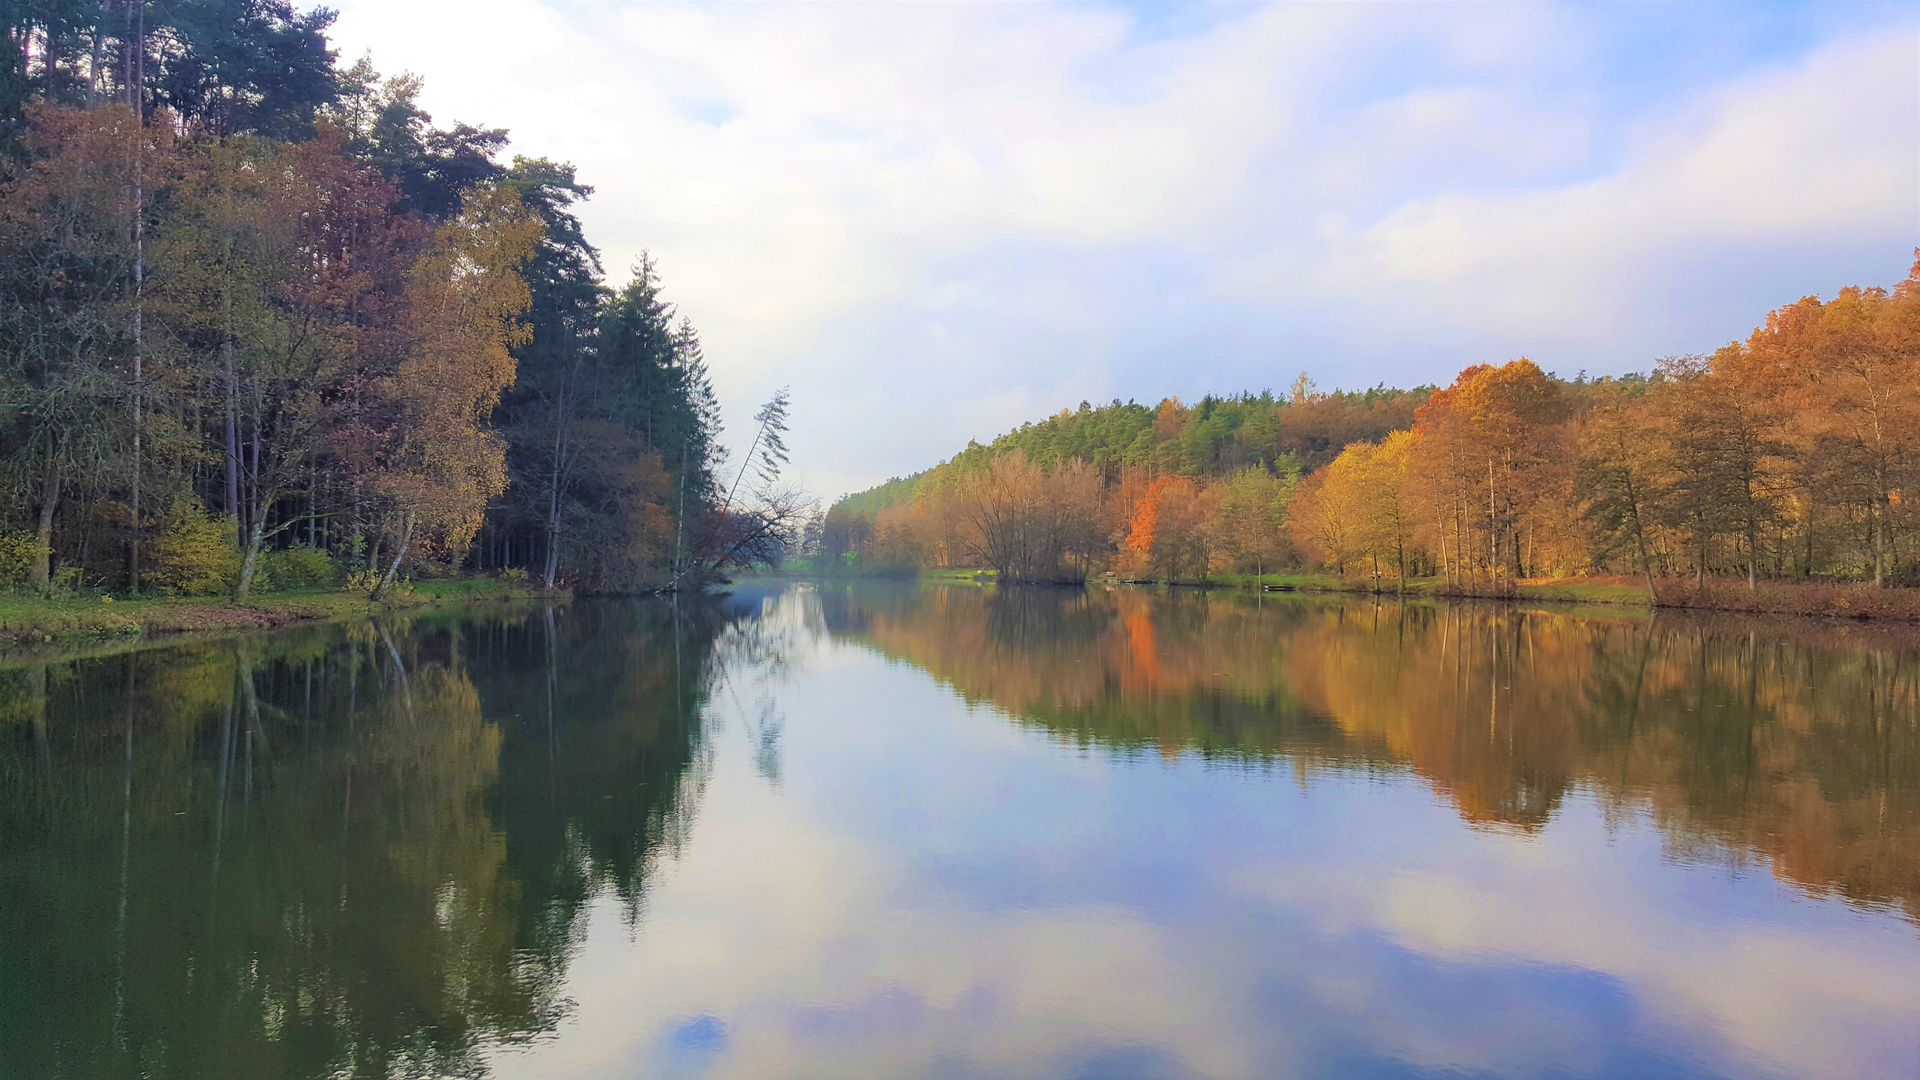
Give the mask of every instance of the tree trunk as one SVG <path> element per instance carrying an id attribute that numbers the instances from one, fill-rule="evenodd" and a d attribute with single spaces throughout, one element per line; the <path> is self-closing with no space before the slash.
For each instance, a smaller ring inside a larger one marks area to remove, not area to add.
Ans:
<path id="1" fill-rule="evenodd" d="M 248 528 L 244 545 L 242 562 L 235 594 L 237 601 L 243 602 L 248 599 L 252 583 L 257 572 L 264 531 L 264 514 L 256 512 L 253 516 L 254 520 Z"/>
<path id="2" fill-rule="evenodd" d="M 137 593 L 139 588 L 140 569 L 141 505 L 141 462 L 140 407 L 137 388 L 138 374 L 136 374 L 136 396 L 135 400 L 132 475 L 130 510 L 129 572 L 128 587 L 130 593 Z"/>
<path id="3" fill-rule="evenodd" d="M 555 460 L 550 484 L 547 529 L 548 541 L 543 578 L 543 588 L 550 590 L 554 588 L 557 569 L 558 537 L 559 527 L 558 500 L 560 492 L 560 470 L 559 457 L 561 450 L 559 437 L 556 433 L 555 448 Z"/>
<path id="4" fill-rule="evenodd" d="M 685 510 L 685 484 L 688 452 L 691 435 L 683 443 L 682 461 L 678 481 L 679 492 L 677 502 L 674 565 L 674 574 L 669 587 L 677 591 L 680 579 L 684 572 L 684 558 L 683 553 Z"/>
<path id="5" fill-rule="evenodd" d="M 543 588 L 550 590 L 554 588 L 557 569 L 559 519 L 558 506 L 562 485 L 567 396 L 565 386 L 557 397 L 554 419 L 555 424 L 549 492 L 549 509 L 547 525 L 548 542 L 543 579 Z"/>
<path id="6" fill-rule="evenodd" d="M 410 513 L 406 519 L 405 526 L 396 555 L 379 584 L 370 596 L 376 600 L 390 587 L 405 556 L 414 526 L 414 519 Z"/>
<path id="7" fill-rule="evenodd" d="M 1889 500 L 1883 494 L 1876 498 L 1873 507 L 1873 548 L 1874 568 L 1873 583 L 1876 588 L 1884 588 L 1884 573 L 1886 538 L 1886 530 L 1885 511 Z"/>
<path id="8" fill-rule="evenodd" d="M 1500 595 L 1499 569 L 1500 565 L 1500 539 L 1496 508 L 1494 461 L 1489 457 L 1488 468 L 1489 498 L 1488 502 L 1489 542 L 1489 560 L 1490 586 L 1495 597 Z"/>
<path id="9" fill-rule="evenodd" d="M 61 479 L 58 464 L 50 458 L 44 479 L 37 526 L 34 560 L 29 569 L 29 584 L 39 589 L 48 588 L 51 578 L 51 539 L 53 523 L 61 493 Z"/>
<path id="10" fill-rule="evenodd" d="M 221 345 L 226 377 L 225 400 L 226 513 L 237 519 L 241 512 L 239 489 L 239 453 L 237 422 L 237 384 L 232 339 L 228 338 Z"/>
<path id="11" fill-rule="evenodd" d="M 1807 510 L 1805 524 L 1805 560 L 1801 569 L 1803 578 L 1810 578 L 1814 559 L 1814 534 L 1816 506 L 1811 488 L 1808 489 Z"/>
<path id="12" fill-rule="evenodd" d="M 1645 538 L 1638 502 L 1629 495 L 1632 500 L 1632 515 L 1639 557 L 1649 594 L 1650 605 L 1657 608 L 1660 604 L 1653 576 L 1651 572 L 1650 557 Z"/>
<path id="13" fill-rule="evenodd" d="M 140 577 L 141 497 L 144 325 L 144 116 L 136 110 L 135 141 L 135 172 L 133 205 L 134 269 L 133 415 L 132 433 L 131 536 L 129 547 L 129 592 L 138 593 Z M 98 42 L 96 37 L 96 68 Z"/>

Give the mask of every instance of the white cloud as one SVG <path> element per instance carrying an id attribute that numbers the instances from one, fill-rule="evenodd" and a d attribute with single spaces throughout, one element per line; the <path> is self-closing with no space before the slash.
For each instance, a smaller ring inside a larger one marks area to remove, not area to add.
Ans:
<path id="1" fill-rule="evenodd" d="M 421 73 L 435 115 L 511 127 L 517 152 L 571 159 L 598 191 L 583 215 L 616 272 L 647 248 L 659 259 L 669 292 L 702 329 L 734 432 L 775 385 L 796 387 L 795 463 L 814 477 L 852 484 L 928 465 L 965 442 L 1078 400 L 1282 385 L 1302 365 L 1330 384 L 1446 378 L 1460 362 L 1530 352 L 1563 366 L 1619 367 L 1740 335 L 1772 306 L 1808 292 L 1897 275 L 1920 228 L 1920 71 L 1912 25 L 1855 27 L 1817 47 L 1689 68 L 1687 78 L 1620 65 L 1615 30 L 1580 8 L 1297 6 L 1254 9 L 1172 37 L 1144 37 L 1127 11 L 1097 6 L 706 6 L 347 0 L 337 36 L 350 54 L 371 47 L 380 67 Z"/>
<path id="2" fill-rule="evenodd" d="M 1581 315 L 1597 309 L 1618 320 L 1630 320 L 1650 281 L 1667 282 L 1661 262 L 1674 254 L 1731 246 L 1870 242 L 1890 227 L 1906 226 L 1901 245 L 1920 235 L 1919 96 L 1887 93 L 1916 77 L 1912 39 L 1852 40 L 1826 49 L 1792 70 L 1755 78 L 1709 95 L 1695 107 L 1646 125 L 1639 135 L 1645 146 L 1627 167 L 1599 178 L 1569 185 L 1483 195 L 1447 192 L 1406 202 L 1382 220 L 1337 243 L 1322 268 L 1322 290 L 1346 300 L 1370 286 L 1408 290 L 1423 314 L 1463 327 L 1496 319 L 1509 334 L 1530 333 L 1554 343 L 1592 324 Z"/>

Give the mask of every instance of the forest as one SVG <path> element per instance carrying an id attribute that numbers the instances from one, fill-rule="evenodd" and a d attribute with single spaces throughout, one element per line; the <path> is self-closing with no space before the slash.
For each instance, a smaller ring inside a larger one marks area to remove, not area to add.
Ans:
<path id="1" fill-rule="evenodd" d="M 1920 586 L 1913 492 L 1920 477 L 1920 261 L 1907 278 L 1893 287 L 1847 287 L 1828 301 L 1809 296 L 1771 312 L 1749 337 L 1705 355 L 1664 357 L 1644 376 L 1560 379 L 1526 358 L 1466 368 L 1448 387 L 1320 393 L 1303 374 L 1287 394 L 1081 406 L 963 451 L 935 468 L 841 500 L 829 510 L 818 540 L 828 566 L 882 571 L 921 567 L 989 567 L 1011 581 L 1081 580 L 1096 569 L 1134 580 L 1196 581 L 1212 575 L 1310 569 L 1395 587 L 1420 579 L 1463 594 L 1508 594 L 1520 582 L 1602 575 L 1633 576 L 1659 600 L 1663 580 L 1699 590 L 1712 582 L 1808 581 Z"/>
<path id="2" fill-rule="evenodd" d="M 643 257 L 623 284 L 609 280 L 576 212 L 593 191 L 568 164 L 517 156 L 503 162 L 507 131 L 462 123 L 439 127 L 419 104 L 419 79 L 378 74 L 369 57 L 344 66 L 327 39 L 330 11 L 299 12 L 286 0 L 66 0 L 8 6 L 0 71 L 0 321 L 0 583 L 35 589 L 247 597 L 258 590 L 349 584 L 378 593 L 409 577 L 481 571 L 587 591 L 640 592 L 695 585 L 779 550 L 798 521 L 793 497 L 776 492 L 785 398 L 763 410 L 752 481 L 723 483 L 718 413 L 697 331 L 666 299 L 657 266 Z"/>

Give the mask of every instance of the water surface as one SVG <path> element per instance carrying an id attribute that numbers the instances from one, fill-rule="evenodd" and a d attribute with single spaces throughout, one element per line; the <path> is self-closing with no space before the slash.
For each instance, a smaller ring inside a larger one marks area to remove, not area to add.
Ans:
<path id="1" fill-rule="evenodd" d="M 1920 1077 L 1920 649 L 1908 633 L 1847 624 L 1631 617 L 1140 590 L 996 590 L 877 584 L 748 587 L 714 603 L 612 602 L 336 626 L 80 659 L 9 659 L 0 676 L 0 1077 Z"/>

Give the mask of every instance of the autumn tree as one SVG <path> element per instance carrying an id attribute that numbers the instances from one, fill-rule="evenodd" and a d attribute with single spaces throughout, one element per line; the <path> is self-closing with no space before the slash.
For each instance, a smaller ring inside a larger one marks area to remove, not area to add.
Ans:
<path id="1" fill-rule="evenodd" d="M 41 587 L 58 580 L 115 588 L 228 586 L 245 597 L 272 565 L 308 568 L 272 581 L 327 580 L 329 562 L 394 574 L 408 557 L 460 566 L 482 522 L 492 524 L 472 569 L 539 568 L 542 583 L 609 589 L 660 587 L 679 555 L 719 535 L 716 483 L 718 413 L 697 332 L 661 298 L 658 276 L 645 260 L 626 288 L 608 289 L 571 205 L 589 191 L 566 165 L 539 160 L 494 161 L 506 132 L 461 124 L 439 129 L 418 105 L 418 79 L 381 79 L 367 60 L 340 71 L 325 38 L 329 12 L 298 13 L 283 0 L 185 0 L 178 4 L 30 5 L 0 16 L 15 49 L 0 65 L 0 482 L 15 495 L 0 518 L 6 550 L 29 553 L 16 577 Z M 195 564 L 139 569 L 143 535 L 156 556 Z M 499 407 L 524 363 L 527 392 Z"/>
<path id="2" fill-rule="evenodd" d="M 381 582 L 389 586 L 412 545 L 459 556 L 477 531 L 489 501 L 506 488 L 505 443 L 489 422 L 494 408 L 514 379 L 515 364 L 511 349 L 527 340 L 529 329 L 519 319 L 529 305 L 529 289 L 517 271 L 532 255 L 543 226 L 509 188 L 482 186 L 469 190 L 459 216 L 436 231 L 433 245 L 409 274 L 408 301 L 420 343 L 381 388 L 399 413 L 382 485 L 393 506 L 396 553 Z"/>
<path id="3" fill-rule="evenodd" d="M 1215 530 L 1215 547 L 1237 570 L 1251 569 L 1258 575 L 1283 563 L 1289 555 L 1284 528 L 1289 502 L 1300 480 L 1297 469 L 1276 477 L 1261 466 L 1249 466 L 1218 483 L 1214 491 L 1218 515 Z"/>
<path id="4" fill-rule="evenodd" d="M 1498 589 L 1502 571 L 1509 586 L 1523 573 L 1522 525 L 1563 467 L 1560 452 L 1568 410 L 1558 384 L 1531 361 L 1523 358 L 1498 367 L 1483 365 L 1467 368 L 1445 391 L 1436 391 L 1418 414 L 1414 428 L 1417 452 L 1409 465 L 1425 493 L 1429 513 L 1452 538 L 1452 557 L 1463 565 L 1471 586 L 1476 565 L 1486 569 Z"/>
<path id="5" fill-rule="evenodd" d="M 1729 533 L 1739 538 L 1749 589 L 1754 587 L 1758 573 L 1762 532 L 1775 520 L 1784 486 L 1780 465 L 1780 418 L 1764 387 L 1743 374 L 1739 346 L 1728 346 L 1709 358 L 1670 358 L 1662 362 L 1663 385 L 1655 389 L 1656 398 L 1668 413 L 1674 475 L 1671 504 L 1678 523 L 1692 532 L 1697 581 L 1704 582 L 1716 539 Z"/>
<path id="6" fill-rule="evenodd" d="M 1136 572 L 1152 573 L 1169 581 L 1191 580 L 1209 571 L 1219 530 L 1218 494 L 1182 476 L 1163 476 L 1154 481 L 1135 503 L 1125 540 L 1127 563 Z"/>
<path id="7" fill-rule="evenodd" d="M 1295 500 L 1287 519 L 1297 541 L 1342 574 L 1351 563 L 1367 560 L 1375 579 L 1381 579 L 1383 562 L 1403 585 L 1417 556 L 1413 505 L 1408 496 L 1409 468 L 1419 438 L 1411 432 L 1397 432 L 1377 445 L 1363 442 L 1350 444 L 1309 483 Z"/>
<path id="8" fill-rule="evenodd" d="M 36 552 L 28 581 L 43 588 L 49 581 L 57 518 L 70 492 L 80 486 L 99 496 L 114 496 L 122 446 L 132 435 L 128 414 L 134 322 L 131 177 L 133 150 L 144 138 L 130 109 L 108 108 L 84 111 L 39 106 L 28 111 L 27 158 L 11 163 L 0 189 L 0 406 L 4 406 L 5 478 L 16 506 L 27 508 Z M 159 161 L 167 148 L 164 136 L 149 151 Z"/>
<path id="9" fill-rule="evenodd" d="M 1390 560 L 1402 588 L 1409 575 L 1409 560 L 1413 556 L 1415 517 L 1411 500 L 1408 496 L 1409 467 L 1418 439 L 1412 432 L 1395 432 L 1382 441 L 1372 453 L 1362 474 L 1366 512 L 1362 516 L 1363 543 L 1375 560 L 1377 577 L 1379 560 Z"/>
<path id="10" fill-rule="evenodd" d="M 405 233 L 386 225 L 393 192 L 377 174 L 342 157 L 336 143 L 296 146 L 237 137 L 198 143 L 183 155 L 169 193 L 172 210 L 156 244 L 157 269 L 151 302 L 157 329 L 165 330 L 186 412 L 211 411 L 205 460 L 217 461 L 219 508 L 237 524 L 241 556 L 236 592 L 243 599 L 250 593 L 265 546 L 281 533 L 317 522 L 322 466 L 335 449 L 334 428 L 355 418 L 337 407 L 375 351 L 394 345 L 390 335 L 367 334 L 365 322 L 383 310 L 382 296 L 397 293 L 396 273 Z"/>
<path id="11" fill-rule="evenodd" d="M 1019 451 L 993 459 L 986 467 L 957 477 L 932 496 L 953 523 L 956 544 L 965 557 L 996 570 L 1003 581 L 1049 582 L 1068 577 L 1082 578 L 1101 540 L 1099 525 L 1100 478 L 1083 463 L 1069 462 L 1050 470 L 1028 461 Z"/>
<path id="12" fill-rule="evenodd" d="M 1651 535 L 1658 521 L 1672 469 L 1666 433 L 1645 393 L 1634 393 L 1614 382 L 1596 392 L 1596 400 L 1584 418 L 1579 437 L 1581 488 L 1587 495 L 1586 515 L 1598 524 L 1601 535 L 1616 545 L 1630 545 L 1653 603 L 1659 599 L 1654 577 Z"/>
<path id="13" fill-rule="evenodd" d="M 1323 565 L 1331 565 L 1337 573 L 1344 575 L 1348 563 L 1356 557 L 1355 537 L 1358 531 L 1359 508 L 1354 501 L 1360 487 L 1346 475 L 1358 470 L 1357 459 L 1363 450 L 1350 456 L 1345 452 L 1325 467 L 1312 473 L 1302 482 L 1289 507 L 1286 524 L 1294 543 Z M 1369 444 L 1354 444 L 1365 448 Z"/>
<path id="14" fill-rule="evenodd" d="M 1825 305 L 1806 301 L 1775 313 L 1746 343 L 1755 365 L 1786 369 L 1786 382 L 1796 397 L 1798 425 L 1828 496 L 1860 508 L 1867 574 L 1876 586 L 1885 584 L 1893 560 L 1895 531 L 1912 514 L 1910 492 L 1920 469 L 1920 260 L 1907 279 L 1893 290 L 1847 288 Z"/>

